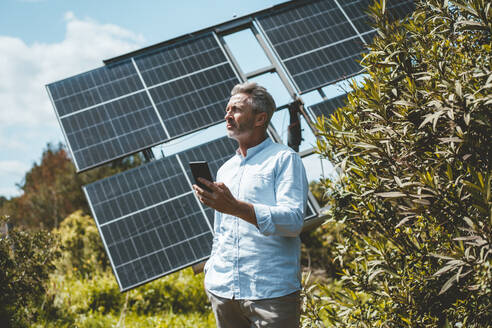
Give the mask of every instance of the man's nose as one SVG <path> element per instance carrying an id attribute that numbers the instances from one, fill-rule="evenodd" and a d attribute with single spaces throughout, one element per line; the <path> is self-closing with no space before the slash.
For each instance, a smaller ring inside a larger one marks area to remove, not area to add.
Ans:
<path id="1" fill-rule="evenodd" d="M 232 118 L 232 115 L 230 111 L 226 111 L 224 118 L 225 120 L 229 120 L 227 119 Z"/>

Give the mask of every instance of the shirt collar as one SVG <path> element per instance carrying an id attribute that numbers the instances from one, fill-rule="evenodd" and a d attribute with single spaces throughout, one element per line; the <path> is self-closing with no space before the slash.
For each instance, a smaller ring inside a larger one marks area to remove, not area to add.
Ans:
<path id="1" fill-rule="evenodd" d="M 253 147 L 247 149 L 247 152 L 246 157 L 243 158 L 238 148 L 236 151 L 237 155 L 242 159 L 247 160 L 251 158 L 262 150 L 274 142 L 268 137 L 266 139 L 259 144 Z"/>

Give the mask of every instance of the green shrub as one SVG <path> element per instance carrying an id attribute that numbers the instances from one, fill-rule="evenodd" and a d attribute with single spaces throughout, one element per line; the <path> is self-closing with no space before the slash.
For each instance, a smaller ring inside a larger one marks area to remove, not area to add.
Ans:
<path id="1" fill-rule="evenodd" d="M 42 302 L 50 272 L 54 269 L 53 261 L 60 255 L 56 249 L 56 238 L 51 234 L 44 231 L 32 232 L 20 230 L 14 227 L 6 234 L 0 233 L 0 327 L 19 327 L 28 326 L 35 318 L 37 314 L 36 310 Z M 7 222 L 6 217 L 0 217 L 0 227 L 4 227 Z"/>
<path id="2" fill-rule="evenodd" d="M 353 83 L 346 106 L 336 111 L 329 119 L 323 118 L 318 121 L 319 135 L 318 150 L 343 170 L 344 174 L 337 186 L 328 185 L 332 199 L 331 216 L 345 223 L 344 241 L 337 249 L 338 259 L 353 259 L 344 262 L 341 268 L 342 290 L 323 290 L 327 298 L 320 300 L 331 325 L 338 327 L 354 326 L 367 327 L 442 327 L 446 325 L 473 327 L 485 327 L 492 322 L 492 205 L 490 196 L 492 173 L 490 166 L 492 126 L 491 122 L 492 88 L 491 60 L 492 6 L 485 0 L 463 1 L 429 1 L 417 3 L 417 9 L 406 23 L 388 23 L 384 11 L 384 1 L 373 6 L 370 13 L 375 19 L 378 34 L 362 61 L 368 75 L 361 87 Z"/>
<path id="3" fill-rule="evenodd" d="M 173 315 L 172 322 L 180 322 L 188 318 L 203 318 L 196 322 L 208 317 L 211 312 L 206 295 L 203 288 L 203 275 L 194 275 L 190 267 L 189 268 L 156 280 L 142 286 L 123 293 L 120 292 L 114 276 L 110 270 L 93 274 L 92 277 L 57 273 L 51 277 L 50 287 L 47 291 L 44 305 L 40 313 L 38 324 L 56 327 L 71 327 L 75 325 L 82 327 L 90 327 L 92 322 L 97 322 L 100 317 L 112 318 L 101 321 L 102 327 L 111 327 L 117 322 L 119 317 L 134 318 L 126 320 L 137 320 L 130 327 L 148 327 L 142 323 L 153 316 L 158 322 L 168 322 L 168 316 Z"/>
<path id="4" fill-rule="evenodd" d="M 171 311 L 174 313 L 186 313 L 195 312 L 204 313 L 210 310 L 209 302 L 203 287 L 203 275 L 194 275 L 191 268 L 188 268 L 159 279 L 151 283 L 142 286 L 136 289 L 137 293 L 130 292 L 129 303 L 129 308 L 133 311 L 143 314 L 149 314 L 161 311 Z"/>
<path id="5" fill-rule="evenodd" d="M 63 255 L 57 264 L 57 268 L 60 272 L 85 276 L 89 276 L 108 269 L 109 263 L 105 250 L 93 218 L 87 215 L 83 215 L 82 211 L 78 210 L 67 217 L 61 222 L 59 229 L 54 229 L 54 233 L 60 236 L 60 247 Z"/>

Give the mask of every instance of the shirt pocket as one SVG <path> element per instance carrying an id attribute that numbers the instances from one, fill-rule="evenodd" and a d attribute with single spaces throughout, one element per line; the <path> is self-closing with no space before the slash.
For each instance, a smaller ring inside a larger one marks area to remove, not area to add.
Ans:
<path id="1" fill-rule="evenodd" d="M 274 187 L 274 180 L 271 174 L 258 172 L 248 176 L 242 184 L 243 191 L 247 201 L 264 204 L 273 204 L 275 200 Z"/>

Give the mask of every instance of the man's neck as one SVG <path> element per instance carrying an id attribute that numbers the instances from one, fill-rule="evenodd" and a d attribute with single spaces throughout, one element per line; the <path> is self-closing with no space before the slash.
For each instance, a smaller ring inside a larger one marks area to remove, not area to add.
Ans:
<path id="1" fill-rule="evenodd" d="M 239 144 L 239 150 L 242 156 L 246 157 L 248 149 L 256 146 L 263 142 L 267 137 L 266 131 L 265 131 L 261 134 L 255 135 L 249 136 L 251 137 L 244 139 L 246 140 L 237 140 Z"/>

